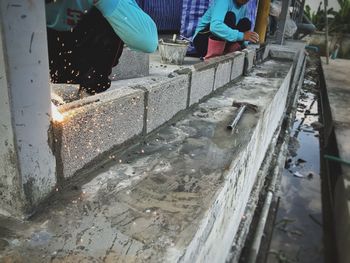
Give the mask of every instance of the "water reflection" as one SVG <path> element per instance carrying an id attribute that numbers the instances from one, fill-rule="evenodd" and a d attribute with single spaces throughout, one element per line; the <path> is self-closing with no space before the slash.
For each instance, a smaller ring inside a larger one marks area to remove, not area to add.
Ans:
<path id="1" fill-rule="evenodd" d="M 277 214 L 267 262 L 297 262 L 320 263 L 324 262 L 323 255 L 322 211 L 320 182 L 319 143 L 319 138 L 318 130 L 321 126 L 318 121 L 317 80 L 316 67 L 314 66 L 316 58 L 312 58 L 308 65 L 304 83 L 298 105 L 296 117 L 296 121 L 294 122 L 292 136 L 289 147 L 289 156 L 283 173 L 279 205 Z"/>

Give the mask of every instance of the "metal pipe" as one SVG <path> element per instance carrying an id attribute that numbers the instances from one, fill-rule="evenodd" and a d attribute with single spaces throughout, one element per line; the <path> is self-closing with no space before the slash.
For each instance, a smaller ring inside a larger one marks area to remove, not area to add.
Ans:
<path id="1" fill-rule="evenodd" d="M 275 194 L 275 187 L 277 183 L 278 177 L 282 169 L 280 164 L 284 163 L 284 155 L 280 154 L 276 162 L 275 168 L 274 168 L 272 177 L 267 190 L 268 190 L 266 199 L 265 199 L 261 214 L 254 237 L 252 245 L 249 253 L 247 262 L 250 263 L 255 263 L 257 259 L 258 254 L 260 247 L 263 234 L 267 220 L 269 212 L 270 207 L 274 196 Z M 281 152 L 286 147 L 286 143 L 281 147 Z"/>
<path id="2" fill-rule="evenodd" d="M 232 130 L 234 130 L 242 116 L 247 107 L 247 105 L 245 104 L 240 107 L 238 112 L 235 118 L 231 124 L 227 126 L 227 129 Z"/>
<path id="3" fill-rule="evenodd" d="M 269 211 L 270 206 L 274 195 L 272 191 L 267 192 L 267 196 L 262 210 L 262 214 L 260 218 L 258 226 L 256 230 L 255 236 L 261 237 L 259 238 L 254 238 L 254 239 L 248 259 L 247 263 L 255 263 L 257 258 L 260 247 L 261 242 L 261 238 L 263 234 L 267 219 Z"/>
<path id="4" fill-rule="evenodd" d="M 350 166 L 350 161 L 345 160 L 340 158 L 339 157 L 325 154 L 324 157 L 325 159 L 338 162 L 346 165 Z"/>

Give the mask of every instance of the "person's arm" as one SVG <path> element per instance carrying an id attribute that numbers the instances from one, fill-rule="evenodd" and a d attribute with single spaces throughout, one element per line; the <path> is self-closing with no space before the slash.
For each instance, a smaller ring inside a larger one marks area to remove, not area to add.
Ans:
<path id="1" fill-rule="evenodd" d="M 231 0 L 216 0 L 212 9 L 212 13 L 210 25 L 210 31 L 217 36 L 230 42 L 242 41 L 244 37 L 243 33 L 229 27 L 224 23 L 225 16 L 229 9 L 229 1 L 233 1 Z"/>
<path id="2" fill-rule="evenodd" d="M 156 26 L 153 20 L 144 12 L 141 9 L 134 0 L 94 0 L 94 4 L 101 12 L 110 24 L 116 33 L 128 47 L 148 53 L 151 53 L 155 51 L 158 45 L 158 35 Z"/>

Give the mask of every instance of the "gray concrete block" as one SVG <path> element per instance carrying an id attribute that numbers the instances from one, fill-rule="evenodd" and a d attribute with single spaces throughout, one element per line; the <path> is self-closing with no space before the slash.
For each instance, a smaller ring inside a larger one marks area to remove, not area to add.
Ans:
<path id="1" fill-rule="evenodd" d="M 218 88 L 222 87 L 231 81 L 231 77 L 232 63 L 233 60 L 231 59 L 222 62 L 218 64 L 216 69 L 215 76 L 214 90 L 218 89 Z"/>
<path id="2" fill-rule="evenodd" d="M 231 77 L 231 81 L 236 79 L 241 76 L 242 76 L 243 73 L 244 63 L 245 54 L 242 52 L 235 52 L 232 65 Z"/>
<path id="3" fill-rule="evenodd" d="M 215 67 L 213 67 L 200 71 L 196 71 L 195 69 L 192 73 L 191 83 L 190 94 L 190 102 L 189 104 L 190 106 L 197 102 L 205 96 L 209 95 L 213 90 L 214 85 Z"/>
<path id="4" fill-rule="evenodd" d="M 78 84 L 67 84 L 61 83 L 63 84 L 58 84 L 50 83 L 51 93 L 51 99 L 58 102 L 58 103 L 62 104 L 74 101 L 80 99 L 79 92 L 80 85 Z"/>
<path id="5" fill-rule="evenodd" d="M 123 51 L 122 55 L 119 60 L 119 64 L 112 69 L 111 80 L 129 79 L 132 78 L 147 76 L 149 75 L 149 54 L 132 50 L 126 46 Z"/>
<path id="6" fill-rule="evenodd" d="M 187 74 L 185 75 L 181 75 L 166 81 L 160 82 L 151 86 L 145 87 L 148 92 L 147 109 L 147 133 L 150 132 L 163 124 L 170 119 L 176 114 L 180 111 L 186 109 L 187 105 L 187 101 L 189 84 L 189 75 Z"/>
<path id="7" fill-rule="evenodd" d="M 106 92 L 86 99 L 87 104 L 81 107 L 73 108 L 64 113 L 65 119 L 62 123 L 57 123 L 55 129 L 56 139 L 61 142 L 61 147 L 60 151 L 61 157 L 61 170 L 65 178 L 73 176 L 76 172 L 87 164 L 91 164 L 94 159 L 103 153 L 142 133 L 144 122 L 144 92 L 141 90 L 136 90 L 129 88 L 124 88 L 110 92 Z M 84 100 L 75 103 L 81 106 Z"/>
<path id="8" fill-rule="evenodd" d="M 251 49 L 246 49 L 242 51 L 245 53 L 245 63 L 244 70 L 243 74 L 245 75 L 249 73 L 252 69 L 254 65 L 255 59 L 255 50 Z"/>
<path id="9" fill-rule="evenodd" d="M 270 57 L 274 59 L 282 59 L 293 60 L 297 59 L 296 57 L 300 52 L 300 51 L 304 49 L 305 45 L 305 43 L 293 43 L 295 44 L 290 46 L 272 45 L 268 45 L 266 49 Z"/>

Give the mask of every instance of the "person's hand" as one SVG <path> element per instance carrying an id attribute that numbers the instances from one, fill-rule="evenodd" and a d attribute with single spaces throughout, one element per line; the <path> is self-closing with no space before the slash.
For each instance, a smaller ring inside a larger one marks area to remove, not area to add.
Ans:
<path id="1" fill-rule="evenodd" d="M 256 32 L 248 31 L 244 33 L 244 41 L 248 41 L 254 43 L 260 42 L 259 41 L 259 36 Z"/>

